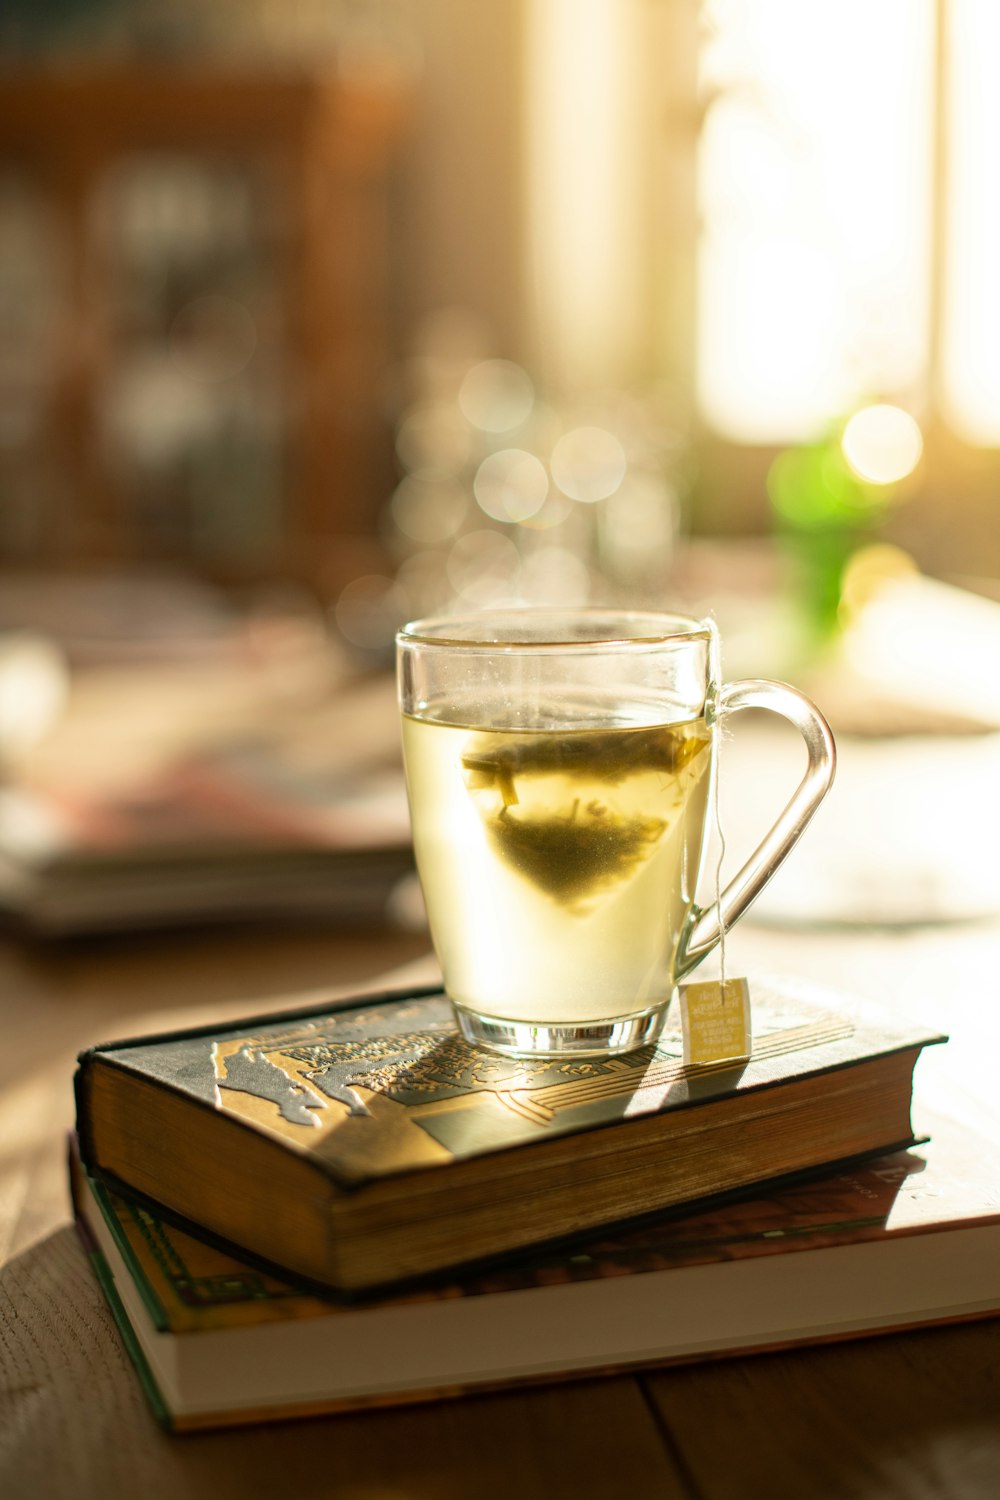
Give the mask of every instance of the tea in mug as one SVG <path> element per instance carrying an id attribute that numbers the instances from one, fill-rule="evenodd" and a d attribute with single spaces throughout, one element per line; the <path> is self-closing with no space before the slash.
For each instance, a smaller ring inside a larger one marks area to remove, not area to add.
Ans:
<path id="1" fill-rule="evenodd" d="M 670 999 L 676 950 L 695 895 L 710 777 L 710 732 L 703 718 L 680 724 L 609 723 L 594 727 L 470 728 L 427 717 L 403 716 L 403 740 L 416 858 L 430 923 L 449 995 L 458 1006 L 513 1021 L 547 1023 L 598 1021 L 643 1011 Z"/>

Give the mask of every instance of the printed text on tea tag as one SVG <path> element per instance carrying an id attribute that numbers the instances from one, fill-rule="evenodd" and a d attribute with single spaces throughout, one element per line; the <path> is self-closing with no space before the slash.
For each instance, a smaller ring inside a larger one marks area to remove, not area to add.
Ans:
<path id="1" fill-rule="evenodd" d="M 749 987 L 745 978 L 728 978 L 684 984 L 679 987 L 682 1027 L 684 1065 L 701 1065 L 726 1061 L 746 1061 L 752 1053 Z"/>

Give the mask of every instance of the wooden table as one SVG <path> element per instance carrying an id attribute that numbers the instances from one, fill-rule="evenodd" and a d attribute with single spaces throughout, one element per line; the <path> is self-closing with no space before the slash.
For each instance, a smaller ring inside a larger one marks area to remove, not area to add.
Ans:
<path id="1" fill-rule="evenodd" d="M 276 934 L 259 932 L 128 940 L 42 951 L 0 941 L 0 1266 L 0 1493 L 8 1500 L 89 1500 L 101 1496 L 219 1500 L 261 1494 L 353 1500 L 485 1500 L 635 1495 L 704 1500 L 810 1500 L 814 1497 L 996 1497 L 1000 1492 L 1000 1321 L 982 1323 L 409 1408 L 373 1411 L 243 1431 L 170 1438 L 152 1418 L 70 1223 L 64 1164 L 74 1054 L 91 1041 L 161 1025 L 167 1012 L 181 1021 L 274 1007 L 276 997 L 362 985 L 394 965 L 419 962 L 421 938 Z M 936 1104 L 965 1093 L 1000 1125 L 991 1085 L 998 1018 L 989 1012 L 996 1000 L 1000 921 L 949 927 L 795 933 L 742 924 L 730 941 L 730 971 L 794 973 L 891 999 L 897 1008 L 950 1025 L 953 1041 L 920 1062 Z"/>

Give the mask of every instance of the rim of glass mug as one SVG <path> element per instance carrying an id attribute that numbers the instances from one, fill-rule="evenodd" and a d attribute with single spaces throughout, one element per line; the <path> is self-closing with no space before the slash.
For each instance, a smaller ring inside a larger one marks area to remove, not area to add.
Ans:
<path id="1" fill-rule="evenodd" d="M 396 636 L 397 643 L 495 652 L 501 648 L 515 652 L 564 652 L 568 649 L 632 649 L 694 639 L 712 641 L 716 635 L 714 623 L 678 612 L 610 609 L 591 606 L 574 609 L 557 609 L 545 607 L 520 607 L 420 618 L 401 627 Z"/>

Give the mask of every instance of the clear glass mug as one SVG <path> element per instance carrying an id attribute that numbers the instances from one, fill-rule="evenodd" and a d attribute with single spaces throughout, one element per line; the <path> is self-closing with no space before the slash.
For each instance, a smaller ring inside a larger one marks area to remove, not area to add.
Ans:
<path id="1" fill-rule="evenodd" d="M 836 754 L 830 729 L 816 707 L 792 687 L 764 680 L 718 683 L 713 624 L 673 613 L 514 609 L 413 622 L 396 636 L 405 769 L 415 855 L 432 938 L 461 1032 L 472 1043 L 513 1054 L 611 1053 L 654 1041 L 677 982 L 705 957 L 748 906 L 794 845 L 833 781 Z M 809 758 L 805 775 L 781 815 L 717 902 L 701 909 L 695 899 L 706 847 L 717 760 L 718 724 L 724 715 L 748 707 L 770 710 L 791 721 L 802 734 Z"/>

